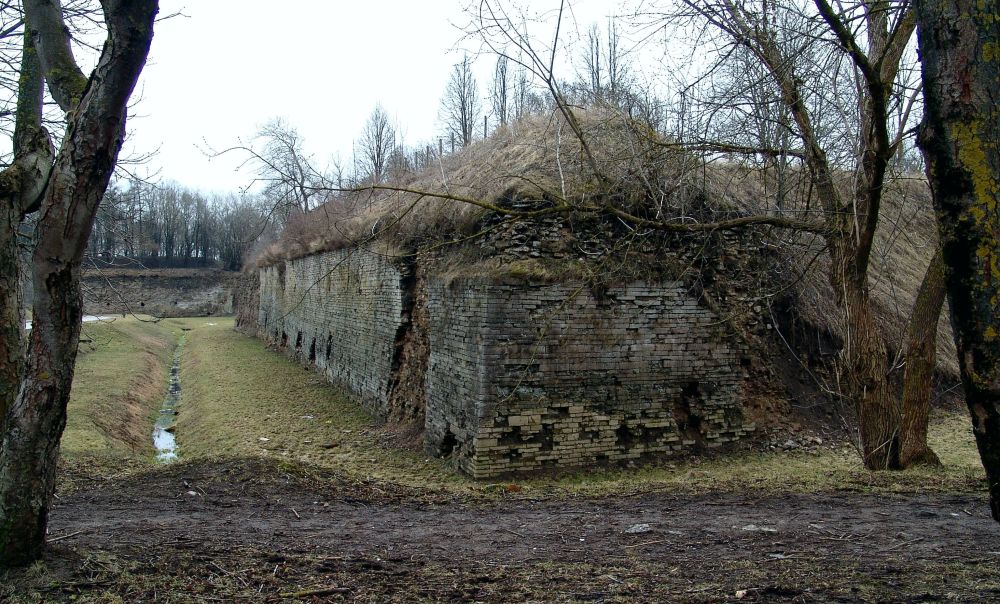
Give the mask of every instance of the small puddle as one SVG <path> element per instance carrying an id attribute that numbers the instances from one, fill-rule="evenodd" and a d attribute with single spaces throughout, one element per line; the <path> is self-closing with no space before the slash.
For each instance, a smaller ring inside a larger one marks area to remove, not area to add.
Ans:
<path id="1" fill-rule="evenodd" d="M 153 434 L 153 443 L 156 450 L 156 460 L 165 463 L 178 459 L 176 439 L 174 432 L 178 405 L 180 401 L 181 389 L 179 375 L 179 368 L 184 339 L 182 335 L 175 350 L 174 358 L 171 368 L 167 394 L 161 406 L 160 413 L 154 425 Z"/>

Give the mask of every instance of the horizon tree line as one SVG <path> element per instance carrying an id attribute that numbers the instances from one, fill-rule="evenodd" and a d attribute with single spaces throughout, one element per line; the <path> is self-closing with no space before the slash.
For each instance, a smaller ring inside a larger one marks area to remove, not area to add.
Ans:
<path id="1" fill-rule="evenodd" d="M 265 194 L 249 195 L 208 195 L 184 188 L 175 183 L 155 184 L 133 179 L 110 186 L 99 209 L 87 247 L 87 265 L 96 267 L 117 265 L 156 268 L 212 267 L 233 271 L 240 270 L 248 255 L 260 239 L 268 236 L 280 227 L 270 216 L 270 205 Z"/>

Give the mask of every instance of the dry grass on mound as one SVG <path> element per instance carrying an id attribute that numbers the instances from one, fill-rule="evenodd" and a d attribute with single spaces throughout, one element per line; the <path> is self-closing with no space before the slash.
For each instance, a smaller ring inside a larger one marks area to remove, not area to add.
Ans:
<path id="1" fill-rule="evenodd" d="M 901 177 L 887 184 L 869 270 L 869 280 L 875 312 L 892 349 L 901 350 L 915 299 L 938 242 L 936 225 L 929 188 L 921 176 Z M 797 295 L 795 309 L 800 318 L 825 331 L 843 338 L 845 315 L 834 304 L 835 294 L 829 280 L 830 261 L 823 242 L 817 237 L 791 233 L 786 240 L 791 242 L 783 251 L 787 264 L 796 275 L 793 288 Z M 938 370 L 950 378 L 958 379 L 957 357 L 946 304 L 939 321 L 937 342 Z"/>
<path id="2" fill-rule="evenodd" d="M 572 206 L 588 205 L 599 190 L 580 143 L 561 117 L 533 115 L 499 129 L 488 138 L 443 158 L 429 168 L 390 183 L 391 187 L 443 194 L 498 205 L 508 205 L 513 199 L 563 201 Z M 418 241 L 436 241 L 459 234 L 469 234 L 489 211 L 471 203 L 388 190 L 363 190 L 343 194 L 308 214 L 292 219 L 279 240 L 256 258 L 256 265 L 264 266 L 287 259 L 370 241 L 375 233 L 399 246 Z M 661 145 L 661 138 L 616 113 L 602 110 L 579 111 L 580 122 L 588 141 L 600 141 L 593 148 L 599 168 L 625 202 L 646 195 L 635 190 L 644 183 L 664 193 L 661 202 L 667 205 L 690 193 L 685 181 L 693 172 L 693 156 Z"/>

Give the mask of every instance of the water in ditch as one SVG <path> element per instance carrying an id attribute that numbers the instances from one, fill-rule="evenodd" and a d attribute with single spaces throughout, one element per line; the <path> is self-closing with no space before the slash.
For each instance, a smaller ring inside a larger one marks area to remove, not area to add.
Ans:
<path id="1" fill-rule="evenodd" d="M 159 414 L 154 424 L 153 435 L 153 443 L 156 450 L 156 460 L 165 463 L 178 459 L 178 449 L 174 432 L 178 406 L 180 402 L 181 392 L 179 369 L 182 349 L 184 340 L 182 335 L 176 348 L 171 368 L 167 394 L 161 406 Z"/>

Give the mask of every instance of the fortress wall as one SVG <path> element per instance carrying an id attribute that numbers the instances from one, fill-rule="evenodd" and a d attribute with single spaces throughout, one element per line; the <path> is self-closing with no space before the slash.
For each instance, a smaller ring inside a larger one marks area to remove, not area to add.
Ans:
<path id="1" fill-rule="evenodd" d="M 432 284 L 429 297 L 431 352 L 428 374 L 427 446 L 443 453 L 455 444 L 460 467 L 474 476 L 491 476 L 513 471 L 642 459 L 696 445 L 712 446 L 737 439 L 748 432 L 740 404 L 742 376 L 740 354 L 716 316 L 696 303 L 681 283 L 635 283 L 598 294 L 581 285 L 508 286 L 465 282 L 448 286 Z"/>
<path id="2" fill-rule="evenodd" d="M 257 329 L 260 337 L 299 360 L 311 364 L 330 381 L 346 388 L 355 395 L 377 416 L 385 417 L 398 333 L 404 322 L 404 275 L 384 257 L 370 252 L 338 250 L 315 255 L 260 270 L 260 300 Z"/>
<path id="3" fill-rule="evenodd" d="M 738 439 L 753 428 L 743 416 L 741 352 L 719 318 L 690 295 L 682 282 L 634 283 L 595 292 L 582 284 L 504 285 L 477 278 L 448 282 L 430 275 L 416 279 L 414 267 L 400 267 L 385 257 L 369 252 L 339 250 L 302 258 L 259 270 L 257 326 L 240 325 L 351 391 L 377 418 L 394 420 L 404 415 L 423 424 L 426 448 L 435 455 L 451 455 L 460 469 L 478 478 L 547 468 L 647 460 L 689 447 L 709 447 Z M 390 406 L 409 406 L 404 414 Z"/>

